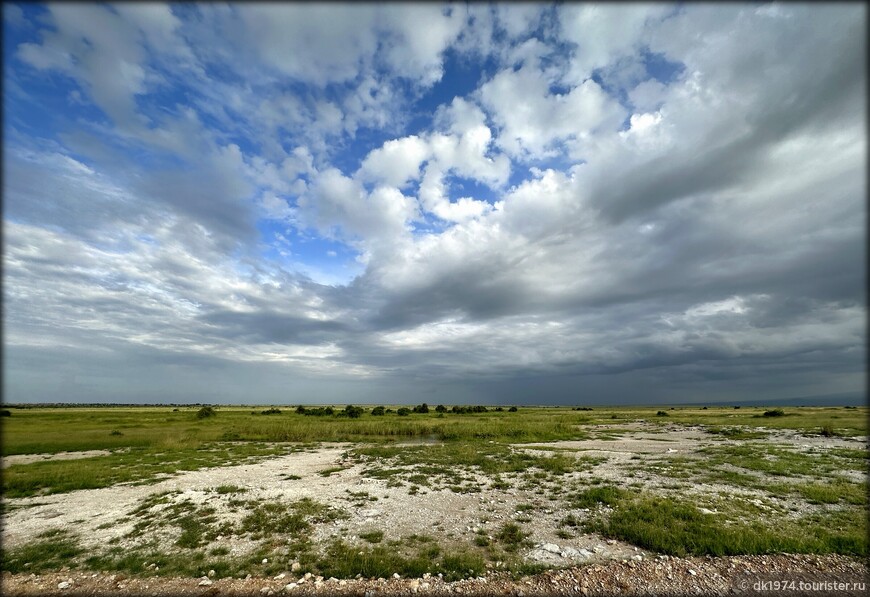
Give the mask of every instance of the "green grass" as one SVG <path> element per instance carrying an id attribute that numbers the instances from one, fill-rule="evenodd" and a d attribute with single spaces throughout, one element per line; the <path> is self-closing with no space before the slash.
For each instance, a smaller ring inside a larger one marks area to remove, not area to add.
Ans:
<path id="1" fill-rule="evenodd" d="M 630 493 L 617 487 L 608 485 L 601 485 L 569 494 L 569 503 L 572 508 L 586 508 L 591 509 L 597 507 L 600 503 L 609 506 L 613 506 L 626 498 Z"/>
<path id="2" fill-rule="evenodd" d="M 79 545 L 78 540 L 65 530 L 58 529 L 45 532 L 38 536 L 36 540 L 13 550 L 0 552 L 0 570 L 16 573 L 25 572 L 39 572 L 49 570 L 56 570 L 73 562 L 73 559 L 84 551 Z"/>
<path id="3" fill-rule="evenodd" d="M 587 524 L 587 530 L 625 541 L 656 552 L 679 556 L 692 555 L 729 555 L 787 553 L 836 553 L 860 556 L 867 556 L 867 523 L 865 514 L 860 508 L 814 515 L 795 521 L 784 520 L 764 521 L 755 513 L 750 513 L 751 523 L 740 519 L 727 521 L 720 515 L 703 514 L 692 504 L 671 499 L 644 496 L 619 500 L 609 516 L 602 515 Z"/>
<path id="4" fill-rule="evenodd" d="M 379 530 L 377 531 L 372 531 L 364 533 L 360 533 L 359 537 L 364 540 L 370 543 L 379 543 L 383 540 L 384 532 Z"/>
<path id="5" fill-rule="evenodd" d="M 39 494 L 51 494 L 83 489 L 95 489 L 126 482 L 148 483 L 158 480 L 160 475 L 256 460 L 287 452 L 286 448 L 257 442 L 239 443 L 214 442 L 203 444 L 197 447 L 186 445 L 155 448 L 133 448 L 128 451 L 110 455 L 59 461 L 40 461 L 27 464 L 16 464 L 5 469 L 3 476 L 3 493 L 5 497 L 24 497 Z"/>
<path id="6" fill-rule="evenodd" d="M 220 440 L 300 442 L 351 441 L 392 441 L 409 438 L 432 438 L 444 441 L 496 440 L 502 442 L 528 442 L 579 439 L 585 436 L 588 425 L 606 425 L 616 427 L 628 421 L 648 421 L 655 424 L 703 425 L 713 427 L 764 427 L 776 429 L 793 429 L 815 434 L 826 425 L 842 436 L 868 435 L 867 408 L 811 407 L 789 409 L 783 417 L 762 417 L 764 407 L 745 407 L 738 410 L 727 407 L 669 409 L 667 418 L 656 417 L 656 407 L 616 407 L 585 412 L 573 411 L 569 408 L 524 408 L 519 412 L 449 413 L 439 419 L 438 413 L 414 414 L 401 418 L 392 413 L 377 418 L 365 413 L 359 418 L 337 417 L 308 417 L 289 412 L 270 417 L 250 417 L 251 407 L 217 407 L 215 416 L 200 420 L 195 417 L 199 407 L 158 407 L 118 407 L 10 408 L 14 416 L 2 417 L 1 455 L 44 453 L 101 449 L 138 448 L 171 449 L 175 446 L 196 446 Z M 122 435 L 110 435 L 116 430 Z"/>
<path id="7" fill-rule="evenodd" d="M 323 556 L 316 561 L 315 570 L 324 577 L 351 578 L 359 574 L 366 578 L 388 578 L 395 573 L 405 577 L 420 577 L 425 573 L 436 574 L 441 573 L 446 580 L 453 580 L 481 575 L 485 570 L 485 562 L 481 554 L 468 550 L 458 550 L 445 552 L 438 546 L 428 542 L 407 555 L 392 547 L 379 545 L 371 547 L 352 546 L 342 541 L 337 540 L 328 545 Z"/>
<path id="8" fill-rule="evenodd" d="M 302 499 L 289 504 L 274 502 L 259 504 L 246 516 L 241 520 L 241 530 L 250 534 L 254 539 L 269 537 L 274 534 L 287 534 L 297 536 L 310 528 L 312 523 L 319 523 L 332 521 L 347 517 L 346 513 L 339 509 L 334 508 L 307 498 Z"/>

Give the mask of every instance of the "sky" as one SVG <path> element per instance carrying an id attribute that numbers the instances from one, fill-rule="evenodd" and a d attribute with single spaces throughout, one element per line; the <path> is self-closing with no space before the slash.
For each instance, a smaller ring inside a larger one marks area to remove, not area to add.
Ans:
<path id="1" fill-rule="evenodd" d="M 865 4 L 728 3 L 400 4 L 72 4 L 3 4 L 3 383 L 4 402 L 61 402 L 647 404 L 780 399 L 798 396 L 864 395 L 866 376 L 867 9 Z"/>

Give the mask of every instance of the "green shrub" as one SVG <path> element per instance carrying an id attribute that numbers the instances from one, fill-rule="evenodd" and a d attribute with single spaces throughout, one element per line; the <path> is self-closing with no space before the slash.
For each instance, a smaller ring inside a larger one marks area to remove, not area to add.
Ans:
<path id="1" fill-rule="evenodd" d="M 397 410 L 397 415 L 400 416 L 407 416 L 411 413 L 410 409 L 409 409 L 405 407 L 402 407 Z"/>
<path id="2" fill-rule="evenodd" d="M 372 410 L 370 414 L 374 416 L 383 416 L 385 413 L 385 408 L 382 406 L 377 406 L 372 409 Z"/>
<path id="3" fill-rule="evenodd" d="M 656 413 L 656 416 L 661 417 L 666 417 L 670 415 L 665 411 L 661 411 L 661 410 Z"/>
<path id="4" fill-rule="evenodd" d="M 203 419 L 215 416 L 216 412 L 214 408 L 210 406 L 205 406 L 200 409 L 197 413 L 196 417 L 199 419 Z"/>
<path id="5" fill-rule="evenodd" d="M 785 412 L 781 409 L 774 409 L 766 411 L 763 414 L 764 417 L 775 417 L 784 416 Z"/>
<path id="6" fill-rule="evenodd" d="M 342 414 L 350 418 L 358 418 L 366 411 L 361 407 L 357 407 L 353 405 L 347 405 L 344 410 Z"/>

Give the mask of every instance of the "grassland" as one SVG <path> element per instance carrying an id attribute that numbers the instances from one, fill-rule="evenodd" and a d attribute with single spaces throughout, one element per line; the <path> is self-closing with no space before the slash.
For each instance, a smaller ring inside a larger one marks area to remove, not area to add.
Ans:
<path id="1" fill-rule="evenodd" d="M 867 449 L 862 443 L 846 439 L 867 436 L 867 408 L 784 408 L 782 416 L 765 416 L 766 408 L 521 408 L 516 411 L 399 413 L 396 406 L 374 416 L 369 408 L 316 416 L 297 413 L 293 407 L 216 407 L 214 416 L 201 417 L 196 407 L 10 408 L 11 416 L 2 418 L 3 500 L 4 523 L 20 512 L 73 491 L 125 486 L 150 486 L 182 474 L 317 452 L 334 441 L 347 445 L 340 463 L 313 472 L 319 483 L 340 483 L 350 477 L 378 488 L 377 495 L 352 486 L 326 502 L 308 497 L 281 500 L 230 482 L 216 483 L 199 502 L 179 490 L 154 490 L 113 524 L 127 529 L 97 549 L 72 527 L 49 528 L 3 552 L 0 568 L 13 572 L 57 569 L 60 565 L 147 575 L 199 575 L 212 568 L 218 576 L 272 575 L 297 563 L 301 571 L 335 577 L 437 574 L 452 578 L 475 575 L 496 565 L 520 575 L 543 566 L 525 557 L 539 540 L 577 541 L 588 535 L 614 540 L 652 552 L 679 556 L 790 553 L 867 555 Z M 449 495 L 491 503 L 513 500 L 508 516 L 488 515 L 465 537 L 435 526 L 435 538 L 417 533 L 398 536 L 388 527 L 375 528 L 357 514 L 366 507 L 429 495 Z M 601 443 L 617 446 L 642 428 L 648 445 L 659 444 L 660 450 L 613 459 Z M 668 450 L 677 430 L 690 430 L 703 438 L 690 450 Z M 84 458 L 14 462 L 16 457 L 101 450 Z M 280 483 L 313 483 L 294 472 L 281 472 Z M 228 541 L 247 547 L 243 557 L 225 547 Z"/>

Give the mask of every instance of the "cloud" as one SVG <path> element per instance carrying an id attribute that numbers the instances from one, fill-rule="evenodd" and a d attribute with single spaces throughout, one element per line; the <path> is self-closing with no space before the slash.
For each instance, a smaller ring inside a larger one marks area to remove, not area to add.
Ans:
<path id="1" fill-rule="evenodd" d="M 52 6 L 29 27 L 3 23 L 15 36 L 4 142 L 4 217 L 5 387 L 12 400 L 54 398 L 68 386 L 69 397 L 256 400 L 405 400 L 422 392 L 477 401 L 629 400 L 641 386 L 650 400 L 730 399 L 737 393 L 768 396 L 861 391 L 865 365 L 866 10 L 861 7 L 656 5 L 260 6 Z"/>
<path id="2" fill-rule="evenodd" d="M 554 156 L 557 152 L 556 144 L 567 139 L 581 139 L 600 129 L 617 129 L 624 118 L 624 109 L 605 93 L 595 81 L 588 79 L 563 94 L 549 92 L 553 81 L 533 63 L 527 63 L 518 70 L 508 69 L 502 70 L 480 88 L 481 103 L 492 113 L 493 119 L 500 129 L 497 139 L 498 145 L 513 158 L 520 159 L 528 158 L 539 159 Z"/>

